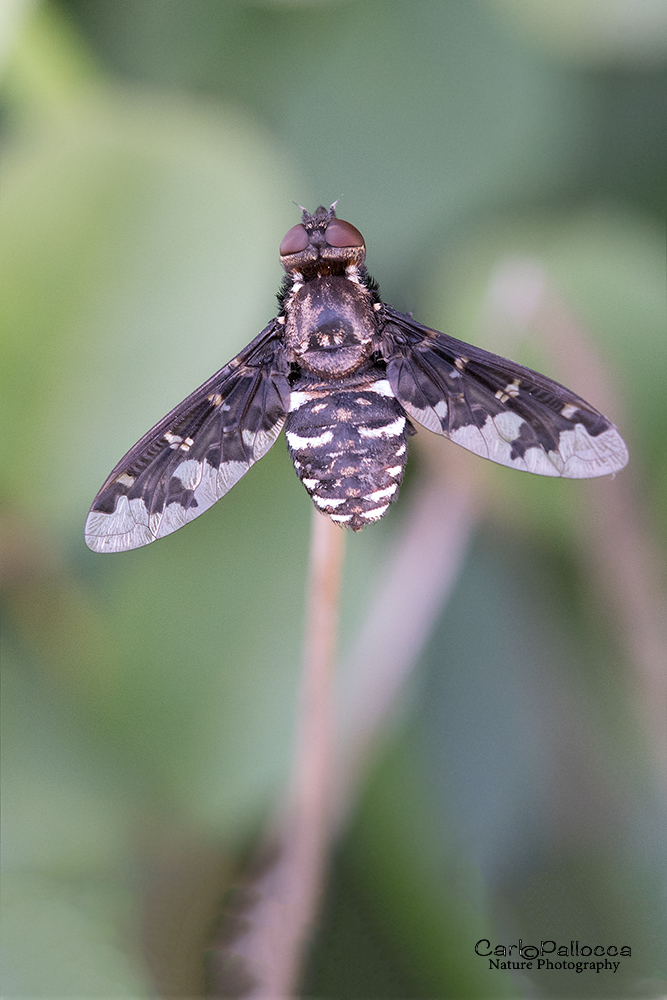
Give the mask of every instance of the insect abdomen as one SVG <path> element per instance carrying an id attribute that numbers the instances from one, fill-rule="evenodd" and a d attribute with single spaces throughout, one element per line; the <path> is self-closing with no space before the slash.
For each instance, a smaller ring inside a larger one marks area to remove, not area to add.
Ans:
<path id="1" fill-rule="evenodd" d="M 396 499 L 407 457 L 407 419 L 386 378 L 374 382 L 343 388 L 337 384 L 292 391 L 290 408 L 285 427 L 289 450 L 298 475 L 318 508 L 343 526 L 358 530 L 383 516 L 390 504 Z"/>

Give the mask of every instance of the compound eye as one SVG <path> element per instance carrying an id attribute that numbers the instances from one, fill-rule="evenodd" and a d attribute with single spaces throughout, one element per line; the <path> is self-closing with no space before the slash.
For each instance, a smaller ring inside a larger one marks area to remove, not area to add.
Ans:
<path id="1" fill-rule="evenodd" d="M 309 240 L 308 234 L 304 226 L 300 224 L 291 228 L 282 239 L 280 246 L 280 256 L 286 256 L 301 252 L 308 246 Z"/>
<path id="2" fill-rule="evenodd" d="M 325 234 L 325 238 L 328 244 L 332 247 L 338 248 L 355 247 L 362 247 L 365 245 L 363 236 L 354 226 L 344 220 L 334 219 L 327 228 Z"/>

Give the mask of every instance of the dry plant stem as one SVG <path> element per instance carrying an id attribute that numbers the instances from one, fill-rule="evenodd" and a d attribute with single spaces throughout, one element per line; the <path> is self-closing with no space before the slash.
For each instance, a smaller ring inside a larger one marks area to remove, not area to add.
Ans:
<path id="1" fill-rule="evenodd" d="M 633 486 L 631 454 L 629 467 L 611 482 L 607 478 L 587 485 L 594 498 L 589 517 L 575 523 L 582 549 L 595 576 L 596 587 L 607 596 L 639 681 L 640 708 L 655 742 L 657 767 L 661 778 L 667 777 L 667 675 L 664 668 L 667 661 L 667 626 L 664 610 L 667 603 L 661 571 L 645 515 Z M 499 263 L 490 285 L 487 305 L 488 321 L 494 332 L 501 334 L 531 326 L 564 374 L 564 380 L 623 428 L 626 422 L 622 408 L 622 393 L 613 390 L 612 379 L 604 360 L 595 349 L 592 339 L 554 288 L 543 268 L 535 260 L 507 260 Z"/>
<path id="2" fill-rule="evenodd" d="M 312 923 L 322 885 L 331 821 L 331 811 L 334 741 L 333 695 L 339 591 L 346 532 L 324 515 L 313 510 L 311 559 L 309 576 L 303 683 L 288 819 L 290 839 L 296 862 L 293 885 L 294 912 L 293 943 L 291 950 L 291 966 L 286 976 L 286 985 L 293 986 L 298 970 L 302 945 Z"/>
<path id="3" fill-rule="evenodd" d="M 303 676 L 292 778 L 285 809 L 274 830 L 273 841 L 277 849 L 275 860 L 251 885 L 256 902 L 245 914 L 246 930 L 226 952 L 225 960 L 243 964 L 243 978 L 254 985 L 242 995 L 253 1000 L 280 1000 L 292 996 L 298 980 L 304 948 L 315 916 L 322 886 L 331 822 L 331 787 L 333 739 L 332 694 L 340 577 L 346 533 L 326 517 L 314 510 L 312 527 Z"/>
<path id="4" fill-rule="evenodd" d="M 661 573 L 649 528 L 641 509 L 630 470 L 624 470 L 614 482 L 602 481 L 590 485 L 596 492 L 594 515 L 577 526 L 581 542 L 600 586 L 607 594 L 640 683 L 640 708 L 657 744 L 657 764 L 662 778 L 667 777 L 667 672 L 667 624 L 664 610 L 667 604 Z M 622 426 L 625 422 L 604 363 L 566 305 L 548 286 L 536 318 L 537 326 L 562 369 L 577 372 L 583 396 L 594 399 L 603 412 L 610 413 Z"/>
<path id="5" fill-rule="evenodd" d="M 415 491 L 406 510 L 404 523 L 391 549 L 360 633 L 347 659 L 339 694 L 340 701 L 337 764 L 336 797 L 337 823 L 342 824 L 366 769 L 374 740 L 389 718 L 408 679 L 417 663 L 438 616 L 447 602 L 461 570 L 483 506 L 481 483 L 468 456 L 452 453 L 444 461 L 438 447 L 443 443 L 431 435 L 419 434 L 423 461 L 431 467 Z"/>

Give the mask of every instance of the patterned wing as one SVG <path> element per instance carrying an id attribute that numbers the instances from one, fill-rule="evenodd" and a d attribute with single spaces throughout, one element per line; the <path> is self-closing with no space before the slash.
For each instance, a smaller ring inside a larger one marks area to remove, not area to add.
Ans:
<path id="1" fill-rule="evenodd" d="M 281 430 L 289 407 L 288 366 L 284 360 L 280 336 L 282 329 L 274 320 L 249 346 L 161 420 L 118 463 L 95 498 L 86 522 L 85 535 L 87 545 L 96 552 L 114 552 L 140 547 L 166 535 L 199 516 L 226 493 L 271 446 Z"/>
<path id="2" fill-rule="evenodd" d="M 571 478 L 591 478 L 617 472 L 628 463 L 628 449 L 615 426 L 587 402 L 553 380 L 510 361 L 427 328 L 387 306 L 382 336 L 389 383 L 406 412 L 422 425 L 481 456 L 508 467 L 543 475 Z"/>

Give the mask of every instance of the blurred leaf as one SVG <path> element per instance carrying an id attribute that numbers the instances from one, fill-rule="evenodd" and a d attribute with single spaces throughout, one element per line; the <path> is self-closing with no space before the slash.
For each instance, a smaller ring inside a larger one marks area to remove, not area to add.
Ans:
<path id="1" fill-rule="evenodd" d="M 521 37 L 558 56 L 593 65 L 615 64 L 635 66 L 664 62 L 667 55 L 667 8 L 657 0 L 562 0 L 558 3 L 546 4 L 538 0 L 486 0 L 489 9 Z"/>
<path id="2" fill-rule="evenodd" d="M 59 696 L 41 682 L 26 677 L 22 665 L 13 659 L 6 640 L 3 645 L 3 933 L 3 988 L 6 996 L 142 996 L 151 993 L 136 947 L 137 910 L 131 894 L 131 873 L 127 865 L 129 820 L 132 814 L 129 798 L 97 752 L 91 738 L 86 739 Z"/>
<path id="3" fill-rule="evenodd" d="M 170 103 L 158 98 L 142 100 L 129 95 L 111 95 L 80 104 L 67 116 L 17 138 L 4 157 L 0 258 L 3 272 L 2 326 L 7 331 L 3 375 L 13 403 L 4 415 L 13 435 L 7 489 L 20 491 L 37 447 L 42 460 L 42 476 L 51 488 L 30 493 L 32 509 L 57 508 L 74 516 L 125 445 L 166 410 L 224 362 L 266 323 L 274 310 L 271 300 L 279 276 L 272 243 L 257 234 L 282 231 L 291 219 L 286 194 L 279 196 L 280 176 L 275 154 L 250 124 L 229 113 Z M 67 441 L 69 454 L 98 455 L 89 483 L 62 475 L 62 441 Z"/>
<path id="4" fill-rule="evenodd" d="M 302 169 L 318 202 L 341 198 L 340 212 L 359 226 L 367 239 L 370 271 L 378 276 L 390 300 L 413 279 L 432 245 L 441 242 L 446 225 L 477 206 L 557 191 L 571 183 L 586 154 L 588 129 L 595 110 L 580 82 L 516 45 L 478 5 L 426 0 L 411 5 L 398 0 L 273 7 L 246 3 L 198 5 L 196 18 L 188 0 L 143 0 L 142 4 L 108 5 L 88 0 L 70 2 L 106 64 L 120 75 L 165 87 L 211 92 L 249 108 L 272 125 Z M 305 205 L 305 195 L 295 192 L 291 196 Z"/>
<path id="5" fill-rule="evenodd" d="M 615 647 L 615 636 L 580 590 L 573 574 L 553 572 L 548 550 L 533 549 L 520 532 L 502 533 L 496 528 L 480 538 L 449 607 L 445 610 L 424 659 L 427 674 L 414 732 L 426 764 L 424 779 L 441 831 L 465 847 L 464 856 L 482 872 L 499 941 L 571 938 L 632 944 L 634 957 L 618 973 L 627 994 L 641 976 L 650 974 L 664 947 L 665 912 L 659 898 L 664 880 L 664 804 L 647 753 L 646 737 L 633 713 L 632 677 L 626 678 L 623 653 Z M 608 982 L 587 986 L 586 995 L 608 996 Z M 583 995 L 576 972 L 564 989 L 568 995 Z"/>

